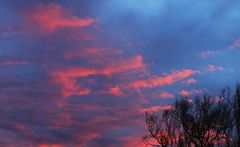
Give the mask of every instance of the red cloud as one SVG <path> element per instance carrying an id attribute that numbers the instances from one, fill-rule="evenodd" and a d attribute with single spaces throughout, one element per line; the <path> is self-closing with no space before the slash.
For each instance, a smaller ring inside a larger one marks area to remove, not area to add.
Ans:
<path id="1" fill-rule="evenodd" d="M 166 92 L 162 92 L 161 94 L 160 92 L 160 97 L 163 98 L 174 98 L 174 95 L 170 93 Z"/>
<path id="2" fill-rule="evenodd" d="M 123 94 L 122 90 L 118 87 L 114 87 L 110 88 L 108 93 L 112 95 L 119 96 Z"/>
<path id="3" fill-rule="evenodd" d="M 219 71 L 223 71 L 225 69 L 221 66 L 209 65 L 208 64 L 208 69 L 210 72 Z"/>
<path id="4" fill-rule="evenodd" d="M 75 68 L 65 69 L 58 71 L 53 72 L 52 75 L 54 78 L 56 82 L 61 84 L 63 88 L 62 91 L 63 96 L 67 97 L 73 95 L 86 95 L 92 92 L 88 89 L 81 89 L 81 88 L 77 83 L 77 78 L 86 77 L 93 75 L 99 74 L 107 76 L 114 74 L 126 72 L 130 71 L 134 71 L 142 69 L 145 69 L 145 65 L 143 64 L 142 55 L 138 55 L 134 57 L 127 60 L 124 60 L 107 66 L 101 69 L 77 69 Z M 115 93 L 116 94 L 120 94 L 120 89 L 111 89 L 111 94 Z"/>
<path id="5" fill-rule="evenodd" d="M 36 9 L 31 11 L 26 14 L 28 18 L 29 18 L 31 22 L 39 27 L 44 30 L 47 31 L 51 32 L 56 30 L 60 28 L 69 27 L 84 27 L 92 25 L 96 20 L 91 18 L 81 19 L 75 16 L 73 16 L 62 7 L 61 5 L 57 4 L 50 4 L 48 5 L 39 5 Z"/>
<path id="6" fill-rule="evenodd" d="M 77 84 L 77 80 L 75 78 L 71 78 L 74 77 L 74 72 L 71 71 L 65 75 L 62 73 L 56 73 L 54 74 L 55 78 L 54 76 L 56 82 L 62 84 L 63 88 L 62 88 L 61 92 L 64 97 L 68 97 L 72 95 L 87 95 L 91 92 L 90 89 L 84 88 L 86 89 L 81 89 L 81 87 Z M 85 73 L 79 73 L 83 75 L 89 74 L 86 72 L 87 73 L 83 72 Z"/>
<path id="7" fill-rule="evenodd" d="M 143 80 L 135 81 L 129 84 L 131 86 L 129 87 L 138 88 L 144 88 L 151 87 L 160 86 L 168 84 L 172 84 L 181 80 L 185 78 L 195 74 L 200 73 L 200 71 L 196 70 L 189 69 L 185 69 L 181 71 L 176 70 L 172 71 L 172 73 L 163 77 L 159 77 L 151 78 L 147 80 Z"/>
<path id="8" fill-rule="evenodd" d="M 87 88 L 83 89 L 81 89 L 76 86 L 76 88 L 75 86 L 76 90 L 74 89 L 64 89 L 63 88 L 62 93 L 64 97 L 68 97 L 74 95 L 86 95 L 90 94 L 91 90 Z"/>

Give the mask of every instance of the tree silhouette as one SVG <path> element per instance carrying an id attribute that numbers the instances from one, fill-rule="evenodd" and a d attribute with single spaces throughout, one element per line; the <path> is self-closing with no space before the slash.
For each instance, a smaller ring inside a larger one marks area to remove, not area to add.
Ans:
<path id="1" fill-rule="evenodd" d="M 216 145 L 227 146 L 227 147 L 236 146 L 240 145 L 239 139 L 240 135 L 240 87 L 238 84 L 236 92 L 235 99 L 231 94 L 229 88 L 223 90 L 220 96 L 214 97 L 204 95 L 203 97 L 197 97 L 190 102 L 189 99 L 185 98 L 177 100 L 173 106 L 173 109 L 163 111 L 158 113 L 154 112 L 146 112 L 146 121 L 148 132 L 143 138 L 143 142 L 147 145 L 162 147 L 172 146 L 187 147 L 195 146 L 198 147 L 212 147 Z"/>
<path id="2" fill-rule="evenodd" d="M 145 113 L 146 117 L 146 122 L 148 130 L 148 132 L 144 137 L 143 135 L 143 140 L 146 145 L 150 145 L 158 147 L 167 147 L 168 145 L 172 145 L 176 143 L 177 135 L 178 124 L 175 121 L 168 113 L 162 113 L 162 115 L 161 117 L 157 117 L 159 116 L 155 113 L 147 112 Z"/>
<path id="3" fill-rule="evenodd" d="M 236 89 L 235 99 L 234 102 L 235 102 L 234 105 L 235 103 L 234 108 L 234 114 L 236 129 L 237 137 L 237 141 L 236 141 L 239 146 L 240 144 L 240 84 L 237 84 Z"/>

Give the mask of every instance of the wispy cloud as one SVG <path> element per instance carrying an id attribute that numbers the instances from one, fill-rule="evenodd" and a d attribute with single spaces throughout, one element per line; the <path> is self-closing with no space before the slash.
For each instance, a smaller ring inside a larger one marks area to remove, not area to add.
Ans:
<path id="1" fill-rule="evenodd" d="M 225 69 L 221 66 L 218 66 L 210 64 L 208 66 L 208 70 L 211 72 L 219 71 L 223 71 Z"/>
<path id="2" fill-rule="evenodd" d="M 27 61 L 15 60 L 4 60 L 6 61 L 2 60 L 4 61 L 0 61 L 0 65 L 9 65 L 7 66 L 16 65 L 27 65 L 31 64 L 31 63 Z"/>
<path id="3" fill-rule="evenodd" d="M 170 93 L 166 92 L 161 92 L 160 94 L 160 98 L 174 98 L 174 95 Z"/>
<path id="4" fill-rule="evenodd" d="M 200 73 L 200 71 L 198 70 L 186 69 L 182 69 L 184 70 L 173 70 L 172 73 L 169 74 L 162 77 L 153 77 L 147 80 L 141 80 L 135 81 L 129 84 L 131 86 L 129 87 L 138 88 L 142 88 L 153 87 L 167 85 L 172 84 L 179 81 L 184 79 L 192 75 Z"/>
<path id="5" fill-rule="evenodd" d="M 73 15 L 65 9 L 60 5 L 59 4 L 51 3 L 53 4 L 49 4 L 43 5 L 45 4 L 40 4 L 30 11 L 26 11 L 25 14 L 28 19 L 32 24 L 37 26 L 41 29 L 47 32 L 52 32 L 58 29 L 65 28 L 84 27 L 89 26 L 96 22 L 96 20 L 92 18 L 85 18 L 83 19 Z"/>
<path id="6" fill-rule="evenodd" d="M 230 46 L 229 49 L 234 49 L 240 47 L 240 39 L 235 40 Z"/>
<path id="7" fill-rule="evenodd" d="M 188 90 L 183 90 L 179 91 L 179 94 L 182 96 L 188 96 L 198 94 L 202 94 L 204 91 L 200 89 L 195 89 L 191 90 L 190 91 Z"/>
<path id="8" fill-rule="evenodd" d="M 111 95 L 113 95 L 118 96 L 123 95 L 123 91 L 119 88 L 121 87 L 116 87 L 118 86 L 114 87 L 113 87 L 109 89 L 108 93 Z"/>
<path id="9" fill-rule="evenodd" d="M 157 105 L 155 106 L 151 106 L 146 108 L 140 109 L 141 114 L 142 113 L 149 112 L 156 112 L 165 110 L 169 110 L 173 109 L 173 106 L 171 105 L 167 105 L 161 106 Z"/>
<path id="10" fill-rule="evenodd" d="M 216 55 L 220 53 L 220 51 L 216 50 L 217 51 L 212 51 L 208 50 L 210 51 L 203 51 L 198 54 L 198 56 L 203 57 L 201 58 L 206 58 L 207 57 Z"/>
<path id="11" fill-rule="evenodd" d="M 132 58 L 116 62 L 117 63 L 111 63 L 102 68 L 98 69 L 94 69 L 82 68 L 83 69 L 75 68 L 70 68 L 62 69 L 58 71 L 55 71 L 51 74 L 57 83 L 61 84 L 63 88 L 62 91 L 63 95 L 67 97 L 73 95 L 85 95 L 90 93 L 90 89 L 85 89 L 87 88 L 82 89 L 77 83 L 77 79 L 80 78 L 87 77 L 93 75 L 100 75 L 109 76 L 113 74 L 116 74 L 125 72 L 129 72 L 139 70 L 144 70 L 145 66 L 141 55 L 138 55 Z M 121 89 L 111 89 L 110 92 L 112 94 L 117 92 L 121 92 L 119 90 Z"/>
<path id="12" fill-rule="evenodd" d="M 184 80 L 182 83 L 187 85 L 192 84 L 198 83 L 199 82 L 195 79 L 193 78 L 189 78 L 191 79 Z"/>

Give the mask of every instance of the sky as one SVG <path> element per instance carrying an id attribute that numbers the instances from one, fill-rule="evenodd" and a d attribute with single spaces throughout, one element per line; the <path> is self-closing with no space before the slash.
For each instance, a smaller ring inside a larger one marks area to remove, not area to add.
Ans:
<path id="1" fill-rule="evenodd" d="M 60 0 L 0 0 L 0 121 L 0 146 L 14 147 L 18 146 L 51 147 L 123 147 L 144 146 L 140 139 L 146 132 L 144 111 L 158 111 L 171 109 L 171 104 L 178 98 L 185 97 L 192 98 L 196 95 L 208 94 L 213 95 L 218 95 L 220 90 L 228 86 L 234 86 L 240 78 L 240 23 L 240 0 L 203 0 L 199 1 L 187 0 Z"/>

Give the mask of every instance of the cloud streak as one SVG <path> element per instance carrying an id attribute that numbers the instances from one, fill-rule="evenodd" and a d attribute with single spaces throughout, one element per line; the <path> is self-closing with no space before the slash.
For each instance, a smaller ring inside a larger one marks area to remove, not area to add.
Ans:
<path id="1" fill-rule="evenodd" d="M 62 90 L 62 94 L 66 97 L 73 95 L 85 95 L 89 94 L 91 90 L 85 88 L 81 90 L 81 86 L 77 83 L 77 79 L 80 78 L 88 77 L 90 76 L 97 75 L 112 76 L 110 75 L 126 72 L 128 72 L 140 70 L 144 70 L 145 66 L 141 55 L 138 55 L 134 57 L 129 59 L 120 61 L 115 63 L 111 63 L 107 66 L 103 68 L 99 69 L 89 69 L 85 68 L 81 69 L 75 68 L 69 68 L 63 69 L 59 71 L 55 71 L 51 74 L 54 79 L 57 83 L 61 84 L 63 88 Z M 113 94 L 120 94 L 120 89 L 118 88 L 112 88 L 114 89 L 110 89 L 110 93 Z"/>
<path id="2" fill-rule="evenodd" d="M 80 28 L 89 26 L 95 23 L 97 21 L 94 19 L 90 18 L 86 18 L 82 19 L 72 15 L 72 14 L 62 7 L 61 5 L 52 3 L 47 5 L 41 4 L 37 6 L 36 7 L 36 8 L 30 11 L 27 11 L 25 14 L 30 22 L 31 23 L 38 26 L 41 29 L 47 32 L 53 32 L 59 29 L 64 28 Z"/>
<path id="3" fill-rule="evenodd" d="M 203 58 L 206 58 L 212 56 L 214 56 L 220 53 L 220 51 L 204 51 L 200 53 L 197 55 Z"/>
<path id="4" fill-rule="evenodd" d="M 225 69 L 221 66 L 214 66 L 216 65 L 209 64 L 208 66 L 208 70 L 211 72 L 219 71 L 223 71 Z"/>
<path id="5" fill-rule="evenodd" d="M 161 92 L 160 94 L 160 98 L 174 98 L 174 95 L 170 93 L 166 92 Z"/>
<path id="6" fill-rule="evenodd" d="M 154 87 L 158 86 L 169 85 L 184 79 L 190 76 L 195 74 L 199 74 L 200 72 L 199 70 L 186 69 L 179 71 L 180 70 L 175 70 L 171 73 L 165 76 L 161 77 L 153 77 L 147 80 L 141 80 L 135 81 L 129 84 L 131 86 L 129 87 L 138 88 L 143 88 Z"/>

